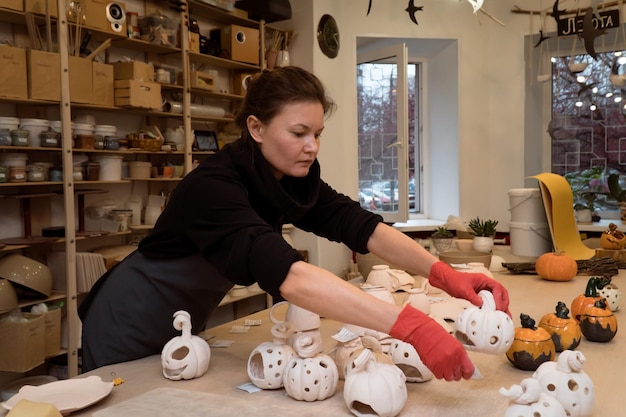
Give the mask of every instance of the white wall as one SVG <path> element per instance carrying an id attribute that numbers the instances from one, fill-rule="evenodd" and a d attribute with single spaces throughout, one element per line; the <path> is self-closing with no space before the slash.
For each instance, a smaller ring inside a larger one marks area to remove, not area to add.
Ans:
<path id="1" fill-rule="evenodd" d="M 338 190 L 355 197 L 358 189 L 357 175 L 356 84 L 356 38 L 362 36 L 455 40 L 458 47 L 458 91 L 458 109 L 450 109 L 451 117 L 458 111 L 458 122 L 452 119 L 448 123 L 458 123 L 458 155 L 451 155 L 449 160 L 438 154 L 432 164 L 451 164 L 450 170 L 457 171 L 458 188 L 450 198 L 458 198 L 459 213 L 443 213 L 433 206 L 433 217 L 444 218 L 449 214 L 459 215 L 465 219 L 478 216 L 500 220 L 501 230 L 508 230 L 509 212 L 508 189 L 525 187 L 525 165 L 524 122 L 525 118 L 524 97 L 526 63 L 524 59 L 524 37 L 532 27 L 539 30 L 538 15 L 532 24 L 529 15 L 510 13 L 516 4 L 511 0 L 485 2 L 485 10 L 504 23 L 504 27 L 482 13 L 474 15 L 468 2 L 456 0 L 441 0 L 425 4 L 423 11 L 416 14 L 419 25 L 412 23 L 405 9 L 406 2 L 373 0 L 370 15 L 366 16 L 367 2 L 360 0 L 291 0 L 293 15 L 291 25 L 298 33 L 291 48 L 292 63 L 313 70 L 323 81 L 338 105 L 338 112 L 327 122 L 319 156 L 323 178 Z M 347 250 L 336 250 L 335 245 L 305 235 L 294 232 L 295 245 L 312 250 L 311 260 L 339 274 L 347 267 Z M 331 60 L 322 54 L 315 39 L 317 24 L 322 14 L 331 14 L 337 21 L 340 29 L 341 45 L 338 57 Z M 438 177 L 432 176 L 432 193 L 447 193 L 451 191 L 438 186 Z M 524 2 L 524 8 L 539 10 L 542 6 L 540 1 Z M 429 97 L 435 100 L 438 91 L 428 91 Z M 430 123 L 438 125 L 447 121 L 434 119 Z M 441 126 L 430 126 L 435 130 Z"/>

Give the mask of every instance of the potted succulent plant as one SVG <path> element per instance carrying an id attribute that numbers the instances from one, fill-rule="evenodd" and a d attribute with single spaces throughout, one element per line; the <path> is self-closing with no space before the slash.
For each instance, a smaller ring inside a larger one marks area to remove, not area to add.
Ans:
<path id="1" fill-rule="evenodd" d="M 493 248 L 494 242 L 493 240 L 496 233 L 496 227 L 498 224 L 498 220 L 481 220 L 478 216 L 468 222 L 469 231 L 474 235 L 473 244 L 474 250 L 485 252 L 490 252 Z"/>
<path id="2" fill-rule="evenodd" d="M 454 234 L 444 226 L 442 226 L 437 228 L 431 236 L 431 241 L 438 253 L 444 252 L 450 249 L 452 245 Z"/>

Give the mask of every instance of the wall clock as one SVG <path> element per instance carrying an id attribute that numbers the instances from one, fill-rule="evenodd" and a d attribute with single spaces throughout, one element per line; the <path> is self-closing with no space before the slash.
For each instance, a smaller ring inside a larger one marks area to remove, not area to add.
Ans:
<path id="1" fill-rule="evenodd" d="M 317 38 L 320 49 L 328 58 L 335 58 L 338 54 L 340 43 L 339 29 L 335 20 L 331 15 L 325 14 L 320 19 L 317 30 Z"/>

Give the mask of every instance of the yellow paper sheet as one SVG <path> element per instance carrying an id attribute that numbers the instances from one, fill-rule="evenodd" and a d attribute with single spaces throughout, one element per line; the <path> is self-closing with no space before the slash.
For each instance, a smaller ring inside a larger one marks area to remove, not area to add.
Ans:
<path id="1" fill-rule="evenodd" d="M 549 226 L 555 250 L 563 251 L 578 260 L 589 259 L 596 255 L 594 250 L 584 245 L 581 239 L 574 214 L 573 203 L 573 194 L 570 186 L 566 179 L 561 175 L 550 173 L 544 173 L 531 177 L 538 179 Z"/>

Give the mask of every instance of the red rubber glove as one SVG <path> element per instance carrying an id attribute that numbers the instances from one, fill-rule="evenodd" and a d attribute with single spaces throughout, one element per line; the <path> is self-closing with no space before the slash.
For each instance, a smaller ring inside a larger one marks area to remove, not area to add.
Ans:
<path id="1" fill-rule="evenodd" d="M 482 299 L 477 293 L 482 290 L 488 290 L 492 292 L 496 304 L 496 308 L 506 313 L 511 316 L 508 308 L 509 304 L 509 298 L 508 291 L 499 282 L 480 273 L 469 273 L 457 271 L 447 264 L 442 261 L 437 261 L 431 268 L 429 278 L 429 283 L 434 286 L 443 290 L 453 297 L 461 298 L 465 299 L 478 306 L 482 306 Z"/>
<path id="2" fill-rule="evenodd" d="M 393 337 L 411 344 L 416 350 L 421 360 L 431 371 L 436 378 L 443 379 L 450 381 L 471 378 L 474 372 L 474 366 L 462 345 L 440 325 L 425 314 L 411 306 L 407 305 L 403 309 L 394 324 L 389 334 Z"/>

